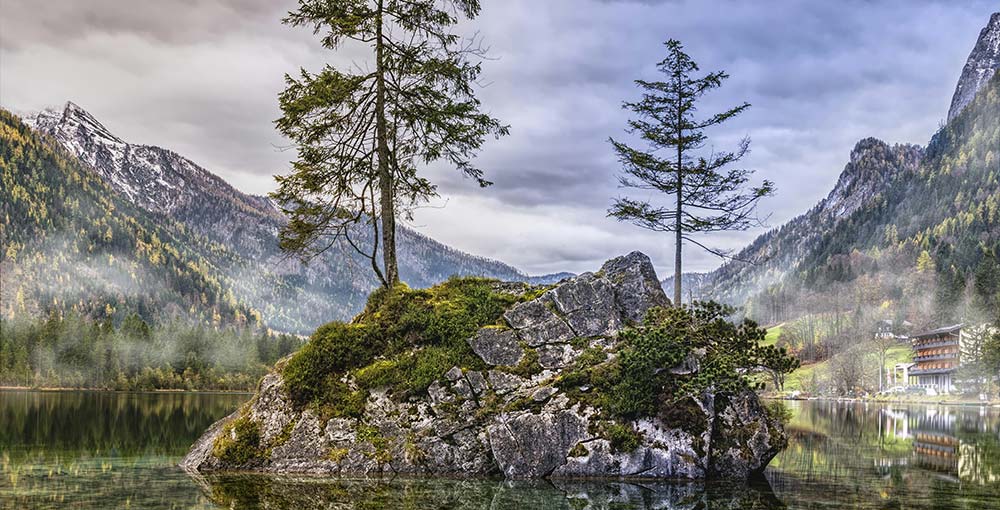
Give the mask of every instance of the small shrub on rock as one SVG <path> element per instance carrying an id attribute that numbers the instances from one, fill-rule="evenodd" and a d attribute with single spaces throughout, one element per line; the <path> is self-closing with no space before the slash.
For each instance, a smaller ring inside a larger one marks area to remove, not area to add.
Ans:
<path id="1" fill-rule="evenodd" d="M 752 321 L 746 320 L 737 324 L 727 320 L 734 312 L 733 308 L 711 302 L 697 302 L 691 306 L 651 309 L 642 327 L 624 331 L 620 336 L 618 379 L 611 391 L 611 409 L 615 414 L 628 417 L 655 415 L 662 405 L 680 401 L 686 398 L 698 398 L 709 389 L 717 393 L 736 393 L 749 387 L 748 375 L 762 367 L 764 353 L 759 345 L 767 332 Z"/>
<path id="2" fill-rule="evenodd" d="M 327 400 L 329 396 L 340 393 L 337 389 L 338 378 L 332 376 L 351 368 L 369 363 L 374 357 L 379 347 L 376 335 L 369 334 L 369 328 L 361 324 L 348 324 L 333 322 L 320 327 L 312 336 L 309 342 L 288 361 L 283 370 L 283 375 L 286 387 L 293 401 L 300 405 Z"/>
<path id="3" fill-rule="evenodd" d="M 642 437 L 640 433 L 630 426 L 613 422 L 606 422 L 602 427 L 603 434 L 610 444 L 614 451 L 628 453 L 634 451 L 641 445 Z"/>
<path id="4" fill-rule="evenodd" d="M 224 462 L 234 465 L 246 465 L 252 461 L 265 458 L 267 453 L 261 448 L 261 438 L 259 424 L 244 416 L 242 416 L 226 425 L 213 445 L 213 454 Z"/>

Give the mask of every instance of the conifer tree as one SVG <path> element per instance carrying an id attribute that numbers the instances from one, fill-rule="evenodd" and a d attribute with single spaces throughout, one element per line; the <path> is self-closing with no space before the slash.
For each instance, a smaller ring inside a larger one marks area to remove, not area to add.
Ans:
<path id="1" fill-rule="evenodd" d="M 285 76 L 287 88 L 278 96 L 283 115 L 276 122 L 277 129 L 291 140 L 299 153 L 290 175 L 276 177 L 280 188 L 272 195 L 291 219 L 280 235 L 281 247 L 307 261 L 342 240 L 371 261 L 372 269 L 386 287 L 399 281 L 395 237 L 397 216 L 410 214 L 412 206 L 436 195 L 436 186 L 418 174 L 417 165 L 443 160 L 484 187 L 491 184 L 471 161 L 487 137 L 507 135 L 508 127 L 482 111 L 472 88 L 481 70 L 482 48 L 450 32 L 462 17 L 472 19 L 480 12 L 479 0 L 300 0 L 298 7 L 282 21 L 288 25 L 310 27 L 328 50 L 362 51 L 365 59 L 340 67 L 328 65 L 315 74 L 302 69 L 298 77 Z M 363 242 L 371 231 L 372 243 Z M 376 260 L 381 249 L 382 268 Z"/>
<path id="2" fill-rule="evenodd" d="M 661 193 L 675 200 L 672 206 L 625 197 L 617 198 L 608 212 L 609 216 L 650 230 L 675 233 L 674 303 L 681 303 L 682 245 L 685 240 L 719 256 L 728 256 L 724 251 L 710 248 L 690 236 L 694 233 L 747 229 L 760 223 L 754 214 L 758 200 L 774 193 L 773 183 L 765 180 L 759 187 L 746 188 L 752 170 L 725 168 L 743 158 L 749 152 L 749 138 L 744 138 L 735 151 L 697 155 L 706 144 L 705 129 L 726 122 L 749 108 L 748 102 L 706 118 L 696 118 L 697 102 L 706 92 L 719 87 L 728 76 L 725 72 L 713 72 L 700 77 L 693 77 L 699 67 L 684 51 L 680 41 L 671 39 L 665 43 L 668 55 L 656 66 L 666 77 L 665 81 L 635 81 L 643 93 L 639 101 L 623 103 L 623 107 L 636 115 L 629 122 L 628 132 L 639 136 L 646 147 L 637 148 L 611 138 L 610 142 L 623 166 L 624 174 L 619 177 L 620 187 Z"/>

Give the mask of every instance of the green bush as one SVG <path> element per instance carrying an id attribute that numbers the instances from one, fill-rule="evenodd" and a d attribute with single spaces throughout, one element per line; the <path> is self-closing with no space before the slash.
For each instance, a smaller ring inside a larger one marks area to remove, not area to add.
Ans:
<path id="1" fill-rule="evenodd" d="M 568 457 L 587 457 L 590 453 L 586 446 L 581 443 L 577 443 L 570 451 L 568 454 Z"/>
<path id="2" fill-rule="evenodd" d="M 372 341 L 373 335 L 368 335 L 366 326 L 359 324 L 348 324 L 333 322 L 320 327 L 312 336 L 309 342 L 288 361 L 283 370 L 283 375 L 288 392 L 294 402 L 300 405 L 323 401 L 333 394 L 343 393 L 334 388 L 340 380 L 334 375 L 356 366 L 366 364 L 374 358 L 378 341 Z"/>
<path id="3" fill-rule="evenodd" d="M 671 321 L 662 324 L 650 325 L 641 329 L 629 329 L 620 334 L 621 348 L 618 361 L 619 369 L 618 380 L 610 392 L 612 409 L 615 414 L 625 416 L 656 415 L 659 397 L 666 383 L 667 373 L 663 369 L 675 366 L 683 360 L 688 353 L 690 348 L 680 330 Z"/>
<path id="4" fill-rule="evenodd" d="M 642 436 L 630 426 L 612 422 L 605 422 L 602 427 L 603 434 L 610 443 L 613 450 L 619 452 L 631 452 L 636 450 L 641 444 Z"/>
<path id="5" fill-rule="evenodd" d="M 233 465 L 244 465 L 252 461 L 266 457 L 266 453 L 261 447 L 261 438 L 259 424 L 244 416 L 240 416 L 225 426 L 213 445 L 213 454 L 223 461 Z"/>
<path id="6" fill-rule="evenodd" d="M 466 342 L 480 327 L 499 323 L 504 310 L 525 298 L 497 291 L 495 281 L 481 278 L 453 278 L 429 289 L 413 290 L 402 284 L 390 289 L 379 289 L 372 293 L 364 311 L 349 324 L 334 322 L 320 327 L 304 347 L 290 359 L 283 369 L 284 380 L 290 396 L 297 405 L 336 405 L 339 413 L 356 411 L 356 407 L 343 401 L 356 396 L 336 385 L 350 371 L 361 389 L 387 387 L 400 394 L 423 391 L 452 366 L 476 369 L 485 367 Z"/>
<path id="7" fill-rule="evenodd" d="M 620 334 L 619 377 L 610 394 L 612 411 L 617 415 L 629 417 L 655 415 L 663 403 L 675 403 L 687 398 L 699 398 L 702 392 L 710 388 L 716 393 L 736 393 L 750 386 L 746 375 L 761 367 L 764 354 L 759 345 L 767 332 L 748 319 L 736 324 L 727 319 L 735 312 L 732 308 L 712 302 L 697 302 L 691 306 L 652 309 L 641 327 L 628 330 Z M 674 375 L 668 369 L 677 366 L 696 349 L 704 353 L 699 359 L 698 371 L 689 375 Z"/>

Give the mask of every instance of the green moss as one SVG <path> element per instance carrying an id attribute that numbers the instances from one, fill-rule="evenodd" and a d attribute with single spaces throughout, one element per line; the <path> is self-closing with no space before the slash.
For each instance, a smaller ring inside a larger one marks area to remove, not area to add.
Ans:
<path id="1" fill-rule="evenodd" d="M 518 365 L 512 366 L 497 366 L 498 370 L 525 378 L 529 378 L 542 372 L 543 368 L 539 362 L 539 355 L 536 349 L 528 347 L 527 345 L 522 343 L 521 346 L 524 352 L 524 355 Z"/>
<path id="2" fill-rule="evenodd" d="M 584 350 L 576 359 L 572 365 L 564 370 L 554 383 L 558 387 L 563 390 L 572 403 L 581 403 L 598 410 L 603 414 L 607 414 L 605 410 L 609 405 L 608 395 L 617 380 L 618 368 L 617 363 L 607 363 L 608 355 L 604 350 L 598 347 L 592 347 Z"/>
<path id="3" fill-rule="evenodd" d="M 554 302 L 550 300 L 547 300 L 542 302 L 545 307 L 554 314 L 560 317 L 564 317 L 565 315 L 558 308 Z"/>
<path id="4" fill-rule="evenodd" d="M 407 435 L 404 441 L 403 448 L 406 458 L 413 463 L 423 463 L 426 457 L 425 452 L 418 446 L 416 437 L 414 433 L 410 432 Z"/>
<path id="5" fill-rule="evenodd" d="M 628 453 L 636 450 L 641 444 L 642 438 L 641 434 L 629 426 L 613 422 L 604 422 L 601 426 L 601 430 L 604 437 L 609 441 L 612 448 L 615 451 Z"/>
<path id="6" fill-rule="evenodd" d="M 359 386 L 369 388 L 374 388 L 391 386 L 394 382 L 394 374 L 397 370 L 398 364 L 397 360 L 391 360 L 381 359 L 359 369 L 354 373 L 355 381 Z"/>
<path id="7" fill-rule="evenodd" d="M 327 459 L 336 463 L 340 463 L 349 454 L 349 450 L 345 448 L 330 448 L 327 454 Z"/>
<path id="8" fill-rule="evenodd" d="M 540 297 L 546 292 L 551 289 L 555 288 L 555 283 L 551 285 L 543 285 L 534 287 L 523 293 L 521 297 L 520 301 L 524 302 L 531 301 Z"/>
<path id="9" fill-rule="evenodd" d="M 501 408 L 501 400 L 497 394 L 490 389 L 479 398 L 479 405 L 480 405 L 475 414 L 476 419 L 479 420 L 493 416 L 500 412 Z"/>
<path id="10" fill-rule="evenodd" d="M 546 401 L 537 401 L 529 395 L 511 400 L 500 410 L 505 413 L 512 413 L 526 410 L 536 414 L 540 413 Z"/>
<path id="11" fill-rule="evenodd" d="M 391 360 L 380 360 L 355 372 L 355 380 L 360 387 L 372 389 L 380 387 L 385 387 L 402 396 L 424 391 L 447 370 L 454 366 L 458 366 L 468 370 L 481 370 L 486 368 L 482 360 L 466 349 L 457 349 L 453 346 L 434 346 L 421 348 L 401 354 Z"/>
<path id="12" fill-rule="evenodd" d="M 352 373 L 362 391 L 385 386 L 401 396 L 426 390 L 430 383 L 452 366 L 474 369 L 485 368 L 466 341 L 480 327 L 498 324 L 505 310 L 524 298 L 514 294 L 497 291 L 497 281 L 480 278 L 454 278 L 430 289 L 414 290 L 402 284 L 390 289 L 379 289 L 370 296 L 365 310 L 350 323 L 332 322 L 318 329 L 307 344 L 284 365 L 283 374 L 288 392 L 296 406 L 322 407 L 332 403 L 336 407 L 357 402 L 339 402 L 352 395 L 338 387 L 345 374 Z M 349 405 L 337 413 L 348 415 L 356 414 L 357 407 Z"/>
<path id="13" fill-rule="evenodd" d="M 270 448 L 273 448 L 285 444 L 290 438 L 293 430 L 296 423 L 294 420 L 290 420 L 282 429 L 281 431 L 274 439 L 271 443 Z"/>
<path id="14" fill-rule="evenodd" d="M 361 442 L 369 442 L 372 446 L 375 452 L 370 456 L 380 465 L 387 464 L 393 460 L 390 449 L 391 443 L 390 439 L 383 436 L 377 427 L 366 425 L 359 425 L 357 429 L 357 439 Z"/>
<path id="15" fill-rule="evenodd" d="M 225 425 L 213 445 L 213 455 L 225 462 L 232 465 L 245 465 L 251 462 L 266 459 L 268 455 L 261 445 L 261 438 L 259 424 L 253 421 L 246 416 L 241 416 Z"/>
<path id="16" fill-rule="evenodd" d="M 577 443 L 570 451 L 568 454 L 569 457 L 585 457 L 589 455 L 589 451 L 586 446 L 581 443 Z"/>
<path id="17" fill-rule="evenodd" d="M 366 390 L 351 391 L 345 383 L 336 380 L 331 385 L 327 394 L 316 402 L 313 406 L 319 416 L 324 422 L 332 418 L 360 418 L 363 414 L 369 394 Z"/>

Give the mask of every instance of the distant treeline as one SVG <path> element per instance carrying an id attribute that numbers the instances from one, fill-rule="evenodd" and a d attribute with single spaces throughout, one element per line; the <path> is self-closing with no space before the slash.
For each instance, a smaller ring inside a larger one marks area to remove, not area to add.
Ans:
<path id="1" fill-rule="evenodd" d="M 215 328 L 181 323 L 149 324 L 133 313 L 116 325 L 111 320 L 95 320 L 74 314 L 63 315 L 54 312 L 47 317 L 31 319 L 0 319 L 0 385 L 47 387 L 70 387 L 124 390 L 178 389 L 227 390 L 252 390 L 261 376 L 279 359 L 297 349 L 303 343 L 299 337 L 248 327 Z"/>

